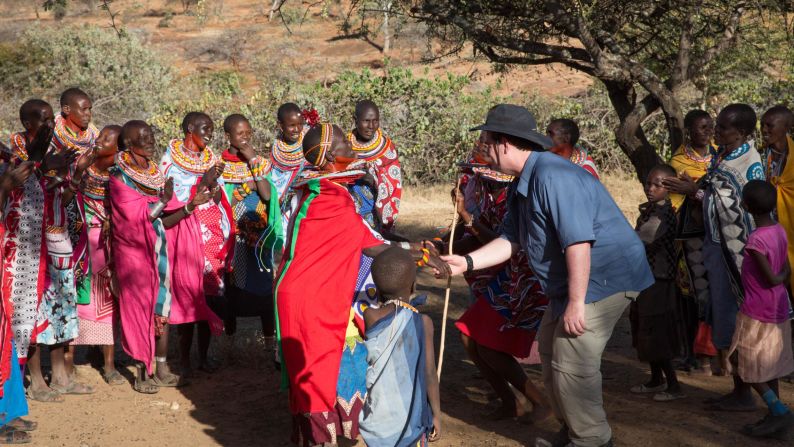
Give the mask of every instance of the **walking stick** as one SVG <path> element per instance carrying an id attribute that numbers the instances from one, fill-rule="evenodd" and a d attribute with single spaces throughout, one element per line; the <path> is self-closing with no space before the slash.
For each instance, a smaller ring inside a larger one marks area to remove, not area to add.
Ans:
<path id="1" fill-rule="evenodd" d="M 437 368 L 437 375 L 440 380 L 443 362 L 443 357 L 445 345 L 446 325 L 451 288 L 452 275 L 449 275 L 445 292 L 445 297 L 441 327 L 440 347 Z M 449 256 L 453 254 L 453 247 L 458 217 L 457 202 L 462 176 L 458 175 L 455 190 L 455 199 L 453 203 L 454 210 L 450 235 L 448 252 Z"/>

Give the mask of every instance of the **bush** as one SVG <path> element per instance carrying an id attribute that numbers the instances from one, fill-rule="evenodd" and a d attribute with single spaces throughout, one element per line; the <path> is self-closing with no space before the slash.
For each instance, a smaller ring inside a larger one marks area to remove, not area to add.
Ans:
<path id="1" fill-rule="evenodd" d="M 0 46 L 0 91 L 18 107 L 21 102 L 30 97 L 41 97 L 50 101 L 54 108 L 58 109 L 58 99 L 61 91 L 74 86 L 81 86 L 93 99 L 95 121 L 100 124 L 121 123 L 129 119 L 148 119 L 158 112 L 162 104 L 172 101 L 173 79 L 171 69 L 161 61 L 159 57 L 133 36 L 119 37 L 115 32 L 95 27 L 39 27 L 31 28 L 20 36 L 16 43 Z M 4 112 L 2 130 L 19 127 L 15 119 L 10 122 Z"/>
<path id="2" fill-rule="evenodd" d="M 499 101 L 490 90 L 474 93 L 463 93 L 469 82 L 468 77 L 449 74 L 431 79 L 415 77 L 409 69 L 387 66 L 385 76 L 379 76 L 367 69 L 357 72 L 343 72 L 335 82 L 328 85 L 317 83 L 302 89 L 300 99 L 303 104 L 315 107 L 323 118 L 339 124 L 345 129 L 352 129 L 355 103 L 362 99 L 371 99 L 379 104 L 383 129 L 393 139 L 401 155 L 403 169 L 408 183 L 417 183 L 451 179 L 456 172 L 455 161 L 462 161 L 471 149 L 477 134 L 469 131 L 471 127 L 482 122 L 490 106 Z"/>

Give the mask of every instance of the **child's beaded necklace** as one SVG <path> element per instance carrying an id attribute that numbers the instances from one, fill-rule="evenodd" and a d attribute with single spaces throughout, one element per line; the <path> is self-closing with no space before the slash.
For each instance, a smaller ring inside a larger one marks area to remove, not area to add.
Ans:
<path id="1" fill-rule="evenodd" d="M 385 305 L 392 304 L 396 306 L 402 307 L 411 311 L 415 313 L 419 313 L 419 311 L 414 307 L 410 304 L 406 302 L 400 300 L 392 299 L 393 300 L 389 300 L 384 303 Z"/>

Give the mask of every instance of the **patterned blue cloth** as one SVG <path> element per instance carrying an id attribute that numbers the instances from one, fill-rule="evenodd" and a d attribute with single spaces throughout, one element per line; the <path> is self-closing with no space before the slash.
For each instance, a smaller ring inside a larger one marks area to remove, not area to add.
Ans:
<path id="1" fill-rule="evenodd" d="M 367 359 L 369 366 L 366 376 L 367 396 L 359 422 L 360 433 L 368 447 L 402 447 L 415 446 L 421 437 L 432 430 L 432 412 L 427 397 L 425 377 L 425 336 L 422 315 L 397 305 L 396 312 L 379 321 L 367 330 L 367 339 L 365 343 L 368 352 Z"/>

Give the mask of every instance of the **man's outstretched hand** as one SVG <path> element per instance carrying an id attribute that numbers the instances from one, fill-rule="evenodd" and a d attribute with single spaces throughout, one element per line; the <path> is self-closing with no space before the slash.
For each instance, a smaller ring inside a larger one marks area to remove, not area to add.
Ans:
<path id="1" fill-rule="evenodd" d="M 454 276 L 460 275 L 467 271 L 467 265 L 465 257 L 457 255 L 445 255 L 440 257 L 447 265 L 449 269 L 450 274 Z"/>
<path id="2" fill-rule="evenodd" d="M 432 268 L 436 278 L 447 278 L 452 275 L 448 264 L 441 258 L 437 256 L 431 255 L 427 263 L 428 267 Z"/>

